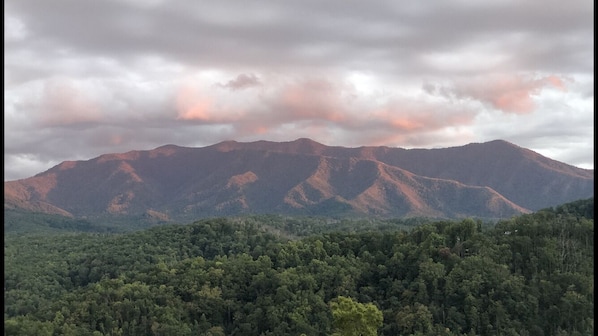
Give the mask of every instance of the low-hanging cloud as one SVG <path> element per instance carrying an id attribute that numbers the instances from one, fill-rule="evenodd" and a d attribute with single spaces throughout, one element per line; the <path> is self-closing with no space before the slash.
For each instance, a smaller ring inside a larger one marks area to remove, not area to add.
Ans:
<path id="1" fill-rule="evenodd" d="M 537 108 L 533 98 L 540 94 L 542 90 L 549 88 L 554 88 L 561 91 L 567 91 L 566 85 L 564 80 L 558 76 L 554 75 L 545 76 L 537 78 L 527 75 L 488 74 L 490 75 L 464 80 L 458 80 L 449 85 L 442 85 L 437 87 L 429 83 L 423 84 L 423 90 L 431 94 L 439 94 L 448 98 L 453 97 L 460 99 L 472 99 L 488 105 L 496 109 L 506 113 L 525 114 L 534 112 Z"/>

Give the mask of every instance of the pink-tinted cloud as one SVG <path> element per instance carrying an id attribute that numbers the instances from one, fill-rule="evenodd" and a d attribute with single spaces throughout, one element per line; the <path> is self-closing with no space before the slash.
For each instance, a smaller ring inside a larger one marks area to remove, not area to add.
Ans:
<path id="1" fill-rule="evenodd" d="M 501 1 L 497 2 L 445 1 L 418 2 L 416 6 L 397 6 L 393 1 L 377 7 L 365 2 L 311 1 L 288 4 L 249 2 L 240 7 L 228 2 L 193 3 L 176 1 L 166 6 L 146 5 L 156 0 L 97 1 L 89 2 L 29 0 L 6 2 L 5 25 L 5 179 L 23 177 L 60 160 L 84 159 L 103 153 L 153 148 L 168 143 L 190 146 L 206 145 L 231 138 L 240 141 L 267 139 L 285 141 L 307 136 L 327 144 L 349 145 L 440 146 L 500 138 L 517 141 L 517 145 L 549 148 L 567 143 L 567 157 L 585 157 L 586 166 L 593 167 L 594 37 L 593 1 Z M 417 88 L 425 80 L 434 80 L 421 91 Z M 180 87 L 180 77 L 189 79 Z"/>
<path id="2" fill-rule="evenodd" d="M 234 128 L 237 136 L 272 133 L 276 133 L 282 128 L 289 127 L 302 130 L 305 134 L 299 136 L 306 137 L 315 129 L 330 127 L 337 123 L 341 128 L 344 122 L 350 122 L 352 111 L 342 98 L 343 93 L 341 87 L 332 82 L 321 79 L 310 78 L 297 80 L 290 82 L 279 82 L 275 80 L 262 84 L 262 90 L 259 95 L 252 95 L 253 99 L 245 100 L 241 103 L 233 103 L 238 97 L 231 93 L 225 97 L 229 100 L 228 107 L 228 120 Z M 290 127 L 296 123 L 297 127 Z"/>
<path id="3" fill-rule="evenodd" d="M 288 80 L 277 78 L 272 78 L 260 83 L 260 92 L 241 90 L 218 90 L 219 84 L 211 86 L 188 78 L 179 86 L 173 99 L 176 112 L 176 120 L 204 124 L 216 124 L 225 125 L 234 131 L 234 138 L 279 132 L 280 129 L 295 129 L 304 131 L 303 137 L 309 137 L 311 131 L 329 128 L 344 128 L 357 129 L 362 122 L 359 111 L 351 103 L 356 97 L 354 88 L 325 79 L 311 77 Z M 295 127 L 290 124 L 300 125 Z M 246 77 L 239 76 L 237 79 Z"/>
<path id="4" fill-rule="evenodd" d="M 545 78 L 546 82 L 549 83 L 556 88 L 561 90 L 562 91 L 567 91 L 567 89 L 566 85 L 563 80 L 560 77 L 552 75 Z"/>
<path id="5" fill-rule="evenodd" d="M 183 84 L 176 93 L 175 102 L 178 120 L 190 120 L 208 122 L 214 121 L 213 108 L 214 103 L 212 98 L 202 94 L 197 87 L 187 84 Z"/>
<path id="6" fill-rule="evenodd" d="M 444 128 L 467 125 L 472 123 L 475 116 L 475 114 L 467 108 L 456 105 L 435 103 L 403 98 L 404 99 L 393 100 L 388 102 L 381 108 L 373 111 L 369 114 L 373 122 L 381 123 L 387 128 L 396 131 L 407 133 L 436 130 Z"/>
<path id="7" fill-rule="evenodd" d="M 66 79 L 54 79 L 45 83 L 42 93 L 42 97 L 39 101 L 37 109 L 39 113 L 38 119 L 42 126 L 46 126 L 50 127 L 57 126 L 65 126 L 97 122 L 102 119 L 101 110 L 99 103 L 95 101 L 81 89 L 79 89 L 73 81 Z"/>
<path id="8" fill-rule="evenodd" d="M 278 89 L 271 96 L 267 97 L 265 101 L 272 113 L 277 115 L 276 119 L 283 121 L 312 120 L 317 120 L 342 123 L 347 117 L 347 110 L 346 102 L 342 97 L 342 88 L 332 82 L 322 79 L 308 79 L 298 82 L 285 85 Z"/>
<path id="9" fill-rule="evenodd" d="M 227 125 L 235 139 L 245 137 L 292 132 L 297 137 L 309 137 L 317 139 L 339 133 L 351 134 L 350 138 L 363 140 L 362 144 L 388 144 L 389 139 L 400 139 L 419 132 L 429 133 L 449 128 L 456 128 L 471 124 L 476 114 L 466 107 L 448 104 L 444 101 L 427 101 L 406 96 L 400 97 L 391 95 L 384 97 L 373 97 L 339 81 L 311 77 L 286 81 L 271 80 L 263 82 L 259 94 L 251 94 L 239 91 L 220 91 L 208 87 L 201 90 L 198 83 L 188 82 L 180 86 L 176 97 L 177 119 L 181 121 L 199 122 L 203 124 L 216 124 Z"/>
<path id="10" fill-rule="evenodd" d="M 506 113 L 524 114 L 533 113 L 537 107 L 533 97 L 540 94 L 542 90 L 548 87 L 553 87 L 559 90 L 563 91 L 567 90 L 565 83 L 560 77 L 554 75 L 537 78 L 519 75 L 489 75 L 482 78 L 477 78 L 473 80 L 463 80 L 455 82 L 452 86 L 432 87 L 428 84 L 424 85 L 424 90 L 429 93 L 437 92 L 442 95 L 449 96 L 454 96 L 461 99 L 473 99 L 489 105 Z"/>

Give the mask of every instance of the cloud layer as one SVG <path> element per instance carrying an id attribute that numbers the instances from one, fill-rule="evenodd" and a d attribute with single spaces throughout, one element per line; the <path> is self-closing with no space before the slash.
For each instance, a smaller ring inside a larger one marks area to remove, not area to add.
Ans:
<path id="1" fill-rule="evenodd" d="M 185 146 L 204 146 L 225 140 L 250 141 L 259 140 L 288 141 L 305 136 L 328 145 L 352 146 L 377 145 L 432 148 L 503 139 L 572 165 L 593 169 L 593 2 L 584 1 L 499 1 L 483 3 L 472 1 L 434 1 L 407 5 L 390 2 L 373 4 L 359 1 L 243 2 L 170 2 L 155 0 L 66 1 L 12 0 L 5 2 L 5 181 L 29 177 L 65 160 L 89 159 L 101 154 L 153 148 L 169 143 Z"/>

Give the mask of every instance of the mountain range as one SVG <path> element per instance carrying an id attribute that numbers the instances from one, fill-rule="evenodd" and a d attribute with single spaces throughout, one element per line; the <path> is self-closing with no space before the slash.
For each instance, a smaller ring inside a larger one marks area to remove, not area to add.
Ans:
<path id="1" fill-rule="evenodd" d="M 86 161 L 66 161 L 46 171 L 29 178 L 4 182 L 5 209 L 19 209 L 82 218 L 141 216 L 167 221 L 192 220 L 205 217 L 250 214 L 274 214 L 297 215 L 456 218 L 470 217 L 487 218 L 505 218 L 594 196 L 594 171 L 575 167 L 543 156 L 533 151 L 502 140 L 438 149 L 408 149 L 380 146 L 347 147 L 329 146 L 304 138 L 287 142 L 258 141 L 246 142 L 226 141 L 209 146 L 196 148 L 167 145 L 153 149 L 103 155 Z"/>

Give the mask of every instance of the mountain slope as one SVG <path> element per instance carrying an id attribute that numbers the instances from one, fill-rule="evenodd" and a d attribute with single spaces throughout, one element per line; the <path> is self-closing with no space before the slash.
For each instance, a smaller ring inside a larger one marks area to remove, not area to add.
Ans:
<path id="1" fill-rule="evenodd" d="M 201 217 L 250 213 L 270 213 L 324 215 L 352 215 L 390 217 L 419 216 L 452 218 L 457 217 L 475 217 L 502 218 L 593 196 L 593 171 L 573 167 L 544 157 L 534 152 L 500 140 L 451 148 L 426 150 L 379 147 L 348 148 L 322 145 L 307 138 L 289 142 L 258 141 L 249 143 L 228 141 L 201 148 L 191 148 L 166 145 L 153 150 L 103 155 L 87 161 L 67 161 L 31 178 L 5 182 L 5 208 L 22 209 L 80 217 L 94 217 L 106 215 L 147 215 L 169 220 L 195 219 Z"/>

